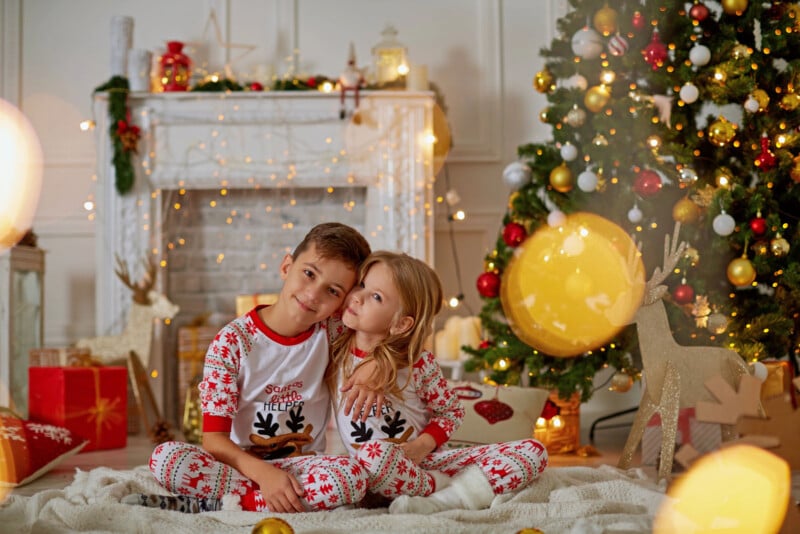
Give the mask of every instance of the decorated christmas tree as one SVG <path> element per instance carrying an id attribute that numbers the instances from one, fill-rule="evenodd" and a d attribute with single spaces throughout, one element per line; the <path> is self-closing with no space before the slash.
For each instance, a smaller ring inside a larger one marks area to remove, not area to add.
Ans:
<path id="1" fill-rule="evenodd" d="M 660 248 L 678 220 L 682 225 L 680 238 L 690 245 L 667 281 L 670 290 L 664 298 L 674 339 L 684 345 L 720 345 L 735 350 L 747 361 L 788 358 L 794 366 L 800 346 L 800 253 L 796 244 L 800 201 L 800 6 L 793 3 L 739 0 L 705 1 L 641 0 L 570 0 L 571 11 L 558 21 L 558 35 L 541 54 L 541 68 L 533 80 L 534 89 L 547 95 L 548 104 L 538 117 L 552 128 L 552 140 L 518 147 L 519 160 L 507 166 L 502 178 L 512 190 L 496 247 L 487 256 L 476 285 L 484 303 L 480 314 L 486 338 L 467 363 L 470 370 L 484 370 L 495 382 L 557 388 L 564 398 L 577 390 L 585 401 L 591 396 L 595 372 L 608 365 L 616 369 L 620 385 L 637 376 L 637 333 L 635 327 L 622 328 L 610 342 L 571 358 L 554 357 L 524 343 L 508 322 L 502 289 L 504 271 L 532 234 L 574 212 L 593 212 L 617 224 L 639 241 L 646 272 L 651 273 L 661 260 Z"/>

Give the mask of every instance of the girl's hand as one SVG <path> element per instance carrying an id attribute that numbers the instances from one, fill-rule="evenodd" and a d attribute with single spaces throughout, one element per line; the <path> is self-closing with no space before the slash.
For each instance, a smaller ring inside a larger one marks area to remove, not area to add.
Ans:
<path id="1" fill-rule="evenodd" d="M 416 438 L 408 442 L 399 444 L 399 446 L 404 452 L 406 456 L 416 464 L 419 465 L 422 460 L 436 448 L 436 443 L 433 437 L 427 433 L 422 433 Z"/>
<path id="2" fill-rule="evenodd" d="M 366 421 L 372 411 L 372 407 L 375 406 L 375 413 L 380 415 L 385 398 L 382 391 L 371 389 L 362 383 L 355 383 L 359 373 L 356 373 L 345 382 L 340 390 L 345 397 L 344 410 L 344 416 L 350 415 L 352 409 L 353 421 Z"/>
<path id="3" fill-rule="evenodd" d="M 266 505 L 270 512 L 279 513 L 305 512 L 306 510 L 301 499 L 304 494 L 304 490 L 296 478 L 290 474 L 268 463 L 264 463 L 264 468 L 257 478 L 253 479 L 259 486 Z"/>

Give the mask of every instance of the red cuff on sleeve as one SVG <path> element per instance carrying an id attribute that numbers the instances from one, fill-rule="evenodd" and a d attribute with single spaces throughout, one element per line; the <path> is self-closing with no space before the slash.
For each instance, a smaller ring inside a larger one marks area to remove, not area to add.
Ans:
<path id="1" fill-rule="evenodd" d="M 203 421 L 202 430 L 208 432 L 230 432 L 232 425 L 232 419 L 227 417 L 207 414 L 203 414 Z"/>
<path id="2" fill-rule="evenodd" d="M 424 428 L 422 432 L 430 434 L 434 438 L 437 448 L 443 444 L 448 441 L 449 437 L 442 428 L 432 422 L 431 424 Z"/>

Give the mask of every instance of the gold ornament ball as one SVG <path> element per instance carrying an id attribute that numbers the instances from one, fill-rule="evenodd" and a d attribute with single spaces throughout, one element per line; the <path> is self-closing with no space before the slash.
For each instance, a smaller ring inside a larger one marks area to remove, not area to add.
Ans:
<path id="1" fill-rule="evenodd" d="M 777 234 L 775 238 L 770 242 L 770 249 L 773 255 L 777 257 L 783 256 L 789 253 L 790 249 L 790 245 L 788 241 L 779 234 Z"/>
<path id="2" fill-rule="evenodd" d="M 723 147 L 729 143 L 735 137 L 736 131 L 734 124 L 733 124 L 723 117 L 720 117 L 708 126 L 708 136 L 710 141 L 715 145 L 719 147 Z"/>
<path id="3" fill-rule="evenodd" d="M 603 85 L 597 85 L 588 89 L 584 98 L 584 106 L 590 111 L 594 113 L 600 112 L 606 105 L 609 101 L 611 96 L 607 87 Z"/>
<path id="4" fill-rule="evenodd" d="M 722 0 L 721 2 L 723 10 L 726 14 L 739 16 L 747 9 L 748 5 L 748 0 Z"/>
<path id="5" fill-rule="evenodd" d="M 738 59 L 750 57 L 752 53 L 751 49 L 747 46 L 742 44 L 736 44 L 731 51 L 731 55 L 734 59 Z"/>
<path id="6" fill-rule="evenodd" d="M 573 186 L 573 176 L 571 171 L 565 163 L 562 163 L 551 171 L 549 178 L 550 185 L 557 191 L 562 193 L 566 193 L 572 190 Z"/>
<path id="7" fill-rule="evenodd" d="M 576 106 L 575 106 L 567 112 L 567 113 L 563 121 L 568 125 L 576 128 L 582 126 L 585 122 L 586 118 L 586 114 L 584 110 Z"/>
<path id="8" fill-rule="evenodd" d="M 752 91 L 751 96 L 758 102 L 759 106 L 759 111 L 762 112 L 766 109 L 769 103 L 770 99 L 768 95 L 764 90 L 760 89 L 756 89 Z"/>
<path id="9" fill-rule="evenodd" d="M 593 19 L 594 28 L 606 37 L 616 32 L 618 24 L 618 13 L 607 5 L 596 12 Z"/>
<path id="10" fill-rule="evenodd" d="M 550 107 L 545 107 L 545 108 L 541 110 L 539 114 L 539 118 L 540 122 L 544 123 L 548 123 L 548 115 L 550 111 Z"/>
<path id="11" fill-rule="evenodd" d="M 727 268 L 727 277 L 730 283 L 738 287 L 750 286 L 756 280 L 756 272 L 751 262 L 745 257 L 739 257 L 741 258 L 736 258 L 730 262 Z"/>
<path id="12" fill-rule="evenodd" d="M 691 266 L 693 267 L 698 265 L 700 261 L 700 255 L 698 250 L 692 246 L 688 246 L 685 251 L 684 258 L 688 260 Z"/>
<path id="13" fill-rule="evenodd" d="M 612 376 L 611 381 L 609 387 L 610 390 L 615 392 L 624 393 L 630 390 L 633 385 L 633 379 L 630 375 L 621 372 L 617 372 Z"/>
<path id="14" fill-rule="evenodd" d="M 294 534 L 294 531 L 290 524 L 282 519 L 275 517 L 271 517 L 259 521 L 254 527 L 251 534 Z"/>
<path id="15" fill-rule="evenodd" d="M 800 95 L 793 93 L 786 93 L 782 98 L 779 105 L 783 110 L 789 111 L 793 111 L 800 106 Z"/>
<path id="16" fill-rule="evenodd" d="M 533 86 L 538 92 L 543 93 L 547 93 L 555 88 L 554 82 L 554 78 L 552 74 L 548 69 L 544 69 L 544 70 L 537 72 L 534 78 L 533 82 Z"/>
<path id="17" fill-rule="evenodd" d="M 790 176 L 795 183 L 800 183 L 800 156 L 798 156 L 793 159 L 793 165 L 790 171 Z"/>
<path id="18" fill-rule="evenodd" d="M 684 224 L 692 224 L 698 221 L 702 213 L 700 207 L 687 197 L 682 197 L 674 206 L 672 212 L 673 219 L 677 222 Z"/>

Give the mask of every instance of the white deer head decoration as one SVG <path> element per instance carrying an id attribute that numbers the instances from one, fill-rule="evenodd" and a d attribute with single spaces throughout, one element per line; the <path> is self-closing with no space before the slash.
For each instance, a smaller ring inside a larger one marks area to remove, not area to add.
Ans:
<path id="1" fill-rule="evenodd" d="M 667 286 L 662 284 L 671 273 L 686 249 L 686 242 L 677 242 L 681 223 L 676 223 L 672 239 L 668 234 L 665 238 L 663 267 L 655 269 L 652 276 L 646 283 L 644 300 L 632 320 L 637 326 L 640 351 L 642 359 L 644 386 L 641 403 L 619 462 L 619 468 L 627 468 L 642 437 L 647 423 L 655 413 L 660 413 L 662 424 L 661 458 L 658 473 L 660 479 L 666 479 L 670 477 L 675 449 L 675 442 L 680 408 L 697 406 L 698 401 L 712 401 L 716 400 L 703 384 L 710 378 L 720 375 L 735 391 L 738 387 L 741 376 L 749 373 L 748 368 L 737 352 L 720 347 L 679 345 L 673 338 L 662 298 L 667 290 Z M 735 438 L 735 427 L 731 425 L 722 425 L 722 440 L 729 440 Z"/>
<path id="2" fill-rule="evenodd" d="M 105 363 L 125 360 L 131 350 L 138 355 L 145 366 L 149 365 L 149 360 L 152 337 L 153 320 L 172 319 L 179 310 L 178 306 L 169 301 L 165 295 L 153 290 L 156 278 L 156 265 L 152 259 L 145 262 L 146 271 L 141 281 L 133 283 L 127 265 L 117 256 L 117 268 L 115 272 L 124 285 L 132 290 L 133 301 L 126 326 L 121 334 L 79 339 L 76 347 L 90 349 L 91 355 Z"/>

